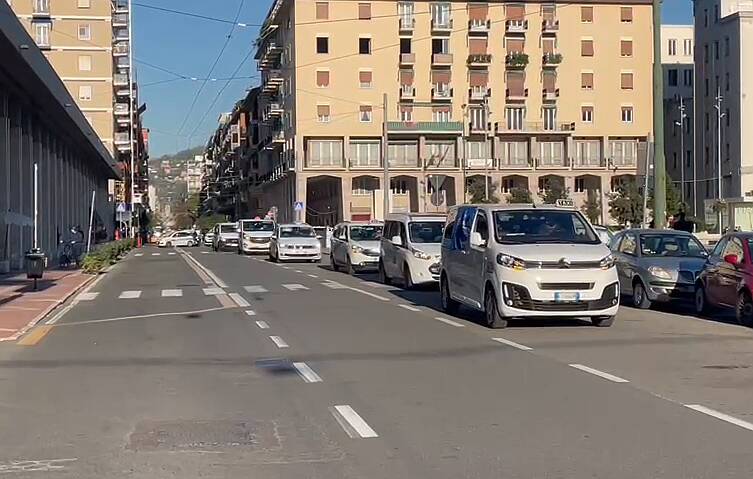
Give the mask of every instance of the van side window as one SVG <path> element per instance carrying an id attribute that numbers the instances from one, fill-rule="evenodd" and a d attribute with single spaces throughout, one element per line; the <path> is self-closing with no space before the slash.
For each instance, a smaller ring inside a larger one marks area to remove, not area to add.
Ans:
<path id="1" fill-rule="evenodd" d="M 486 242 L 488 242 L 489 236 L 489 232 L 488 223 L 485 211 L 478 211 L 476 221 L 476 225 L 474 231 L 479 233 L 482 239 Z"/>

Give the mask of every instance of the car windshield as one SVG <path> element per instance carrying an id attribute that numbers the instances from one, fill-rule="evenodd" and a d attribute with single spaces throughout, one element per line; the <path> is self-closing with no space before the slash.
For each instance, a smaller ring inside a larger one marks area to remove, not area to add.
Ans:
<path id="1" fill-rule="evenodd" d="M 219 228 L 220 233 L 232 233 L 236 231 L 236 229 L 235 225 L 231 224 L 227 225 L 220 225 L 220 230 Z"/>
<path id="2" fill-rule="evenodd" d="M 603 227 L 594 227 L 595 232 L 603 243 L 608 244 L 610 243 L 613 236 L 609 230 Z"/>
<path id="3" fill-rule="evenodd" d="M 581 215 L 574 211 L 538 210 L 533 209 L 529 210 L 507 210 L 494 212 L 495 235 L 498 242 L 502 244 L 562 243 L 597 244 L 601 242 Z"/>
<path id="4" fill-rule="evenodd" d="M 444 226 L 444 222 L 436 221 L 426 221 L 422 222 L 410 222 L 408 226 L 410 241 L 417 244 L 420 243 L 426 244 L 433 243 L 441 243 Z"/>
<path id="5" fill-rule="evenodd" d="M 285 226 L 280 228 L 280 238 L 294 238 L 298 237 L 305 238 L 311 238 L 316 236 L 314 229 L 308 226 Z"/>
<path id="6" fill-rule="evenodd" d="M 272 232 L 274 229 L 274 225 L 272 222 L 262 221 L 245 221 L 242 223 L 244 232 L 261 232 L 259 231 L 268 232 Z"/>
<path id="7" fill-rule="evenodd" d="M 358 241 L 373 241 L 377 240 L 381 237 L 383 228 L 381 225 L 371 225 L 367 226 L 350 226 L 350 236 L 351 240 Z"/>
<path id="8" fill-rule="evenodd" d="M 702 258 L 708 254 L 705 249 L 693 236 L 664 234 L 659 235 L 651 234 L 643 234 L 640 238 L 641 255 L 647 257 L 695 257 Z"/>

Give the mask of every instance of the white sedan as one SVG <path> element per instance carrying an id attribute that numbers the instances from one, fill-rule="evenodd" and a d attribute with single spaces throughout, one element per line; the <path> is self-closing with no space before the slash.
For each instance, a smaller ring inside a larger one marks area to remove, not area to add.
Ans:
<path id="1" fill-rule="evenodd" d="M 192 247 L 197 244 L 193 231 L 186 231 L 177 231 L 162 237 L 158 243 L 158 247 L 166 247 L 181 246 Z"/>
<path id="2" fill-rule="evenodd" d="M 287 260 L 303 260 L 313 262 L 319 262 L 321 259 L 321 247 L 320 240 L 311 226 L 306 224 L 283 224 L 277 226 L 270 240 L 270 259 L 275 262 Z"/>

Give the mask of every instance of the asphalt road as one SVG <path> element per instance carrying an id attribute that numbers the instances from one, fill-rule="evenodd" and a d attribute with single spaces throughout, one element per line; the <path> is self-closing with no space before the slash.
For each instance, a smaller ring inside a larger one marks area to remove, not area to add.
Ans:
<path id="1" fill-rule="evenodd" d="M 20 477 L 103 478 L 432 478 L 753 478 L 753 331 L 723 322 L 675 314 L 675 307 L 643 312 L 623 307 L 613 328 L 595 328 L 577 320 L 513 323 L 509 329 L 492 331 L 478 324 L 478 315 L 463 311 L 455 318 L 440 312 L 436 290 L 407 291 L 375 284 L 373 275 L 351 277 L 314 264 L 271 264 L 262 257 L 246 257 L 199 248 L 176 250 L 145 249 L 129 257 L 20 342 L 0 345 L 0 472 Z"/>

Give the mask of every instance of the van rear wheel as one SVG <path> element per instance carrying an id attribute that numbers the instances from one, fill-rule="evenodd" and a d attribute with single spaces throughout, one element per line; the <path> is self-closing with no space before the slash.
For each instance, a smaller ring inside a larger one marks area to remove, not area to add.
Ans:
<path id="1" fill-rule="evenodd" d="M 508 322 L 499 312 L 499 311 L 494 291 L 490 289 L 486 294 L 485 303 L 485 314 L 486 324 L 489 328 L 496 329 L 501 329 L 507 327 Z"/>

